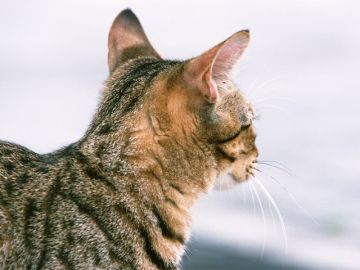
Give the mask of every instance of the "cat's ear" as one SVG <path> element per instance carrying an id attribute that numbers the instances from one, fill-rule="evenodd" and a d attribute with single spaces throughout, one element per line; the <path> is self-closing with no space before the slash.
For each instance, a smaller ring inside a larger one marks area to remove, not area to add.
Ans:
<path id="1" fill-rule="evenodd" d="M 135 58 L 141 56 L 152 56 L 158 58 L 160 58 L 159 54 L 156 52 L 150 43 L 138 19 L 134 13 L 129 9 L 125 9 L 116 17 L 112 25 L 109 33 L 108 42 L 108 62 L 110 73 L 120 64 L 130 59 Z"/>
<path id="2" fill-rule="evenodd" d="M 189 60 L 185 63 L 184 74 L 184 80 L 193 88 L 197 89 L 207 102 L 214 103 L 216 102 L 218 95 L 218 85 L 229 80 L 230 73 L 238 60 L 248 45 L 249 41 L 249 30 L 244 30 L 236 33 L 224 41 L 199 56 Z"/>

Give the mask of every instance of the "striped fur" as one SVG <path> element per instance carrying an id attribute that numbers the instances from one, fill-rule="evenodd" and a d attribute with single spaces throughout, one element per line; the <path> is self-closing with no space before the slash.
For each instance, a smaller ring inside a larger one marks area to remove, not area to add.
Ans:
<path id="1" fill-rule="evenodd" d="M 249 171 L 258 154 L 254 143 L 255 135 L 251 123 L 252 116 L 247 113 L 249 106 L 231 81 L 216 82 L 211 102 L 205 98 L 206 88 L 198 92 L 201 86 L 184 76 L 193 60 L 184 62 L 162 60 L 150 45 L 132 12 L 127 10 L 119 15 L 113 25 L 109 40 L 109 68 L 111 73 L 105 85 L 100 105 L 88 130 L 81 140 L 53 153 L 40 155 L 18 145 L 0 141 L 0 269 L 169 269 L 178 269 L 189 234 L 191 208 L 201 194 L 205 193 L 213 184 L 216 177 L 236 164 L 235 180 L 246 180 L 252 175 Z M 118 45 L 117 35 L 118 27 L 123 31 L 129 31 L 126 36 L 127 48 Z M 136 34 L 135 43 L 131 44 L 132 38 L 129 33 Z M 217 54 L 208 59 L 214 62 Z"/>

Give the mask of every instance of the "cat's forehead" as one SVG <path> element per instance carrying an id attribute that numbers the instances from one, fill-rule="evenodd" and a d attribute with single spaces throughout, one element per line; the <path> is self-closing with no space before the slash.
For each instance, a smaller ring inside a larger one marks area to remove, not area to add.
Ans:
<path id="1" fill-rule="evenodd" d="M 251 102 L 249 102 L 244 94 L 237 86 L 237 85 L 230 80 L 226 81 L 223 81 L 218 87 L 220 95 L 223 99 L 222 103 L 224 103 L 223 105 L 219 105 L 225 107 L 229 106 L 233 106 L 237 107 L 240 112 L 245 115 L 249 118 L 252 119 L 256 118 L 256 111 L 254 107 Z"/>
<path id="2" fill-rule="evenodd" d="M 223 104 L 220 105 L 221 110 L 233 110 L 237 112 L 241 119 L 242 124 L 247 125 L 251 123 L 256 117 L 256 111 L 252 103 L 248 101 L 242 92 L 238 89 L 236 85 L 232 83 L 229 83 L 226 85 L 227 89 L 222 84 L 221 90 L 221 94 L 223 98 Z"/>
<path id="3" fill-rule="evenodd" d="M 240 108 L 241 115 L 242 115 L 251 121 L 255 119 L 256 117 L 256 111 L 254 107 L 251 102 L 247 100 L 243 93 L 242 94 L 238 88 L 237 90 L 238 94 L 241 98 L 241 104 L 239 104 Z"/>

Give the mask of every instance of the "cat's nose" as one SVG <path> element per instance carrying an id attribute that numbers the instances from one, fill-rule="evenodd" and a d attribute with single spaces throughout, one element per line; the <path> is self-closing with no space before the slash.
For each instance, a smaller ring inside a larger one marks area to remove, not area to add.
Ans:
<path id="1" fill-rule="evenodd" d="M 250 126 L 252 121 L 251 118 L 249 118 L 246 114 L 242 113 L 240 116 L 240 119 L 242 127 L 246 127 Z"/>
<path id="2" fill-rule="evenodd" d="M 242 126 L 247 126 L 251 125 L 252 121 L 255 117 L 255 111 L 251 105 L 252 104 L 247 104 L 247 105 L 243 107 L 240 113 L 240 119 Z"/>

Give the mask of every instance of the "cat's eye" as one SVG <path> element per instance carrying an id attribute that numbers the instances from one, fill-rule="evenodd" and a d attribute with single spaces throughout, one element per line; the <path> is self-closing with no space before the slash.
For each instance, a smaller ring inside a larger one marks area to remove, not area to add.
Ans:
<path id="1" fill-rule="evenodd" d="M 251 125 L 251 123 L 247 123 L 249 124 L 243 125 L 241 126 L 240 131 L 240 132 L 243 131 L 247 130 Z"/>
<path id="2" fill-rule="evenodd" d="M 246 125 L 242 125 L 239 130 L 234 133 L 231 133 L 228 137 L 224 139 L 219 141 L 219 143 L 225 143 L 235 139 L 236 137 L 240 135 L 240 133 L 250 128 L 251 124 L 252 123 L 250 123 Z"/>

